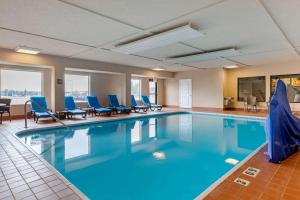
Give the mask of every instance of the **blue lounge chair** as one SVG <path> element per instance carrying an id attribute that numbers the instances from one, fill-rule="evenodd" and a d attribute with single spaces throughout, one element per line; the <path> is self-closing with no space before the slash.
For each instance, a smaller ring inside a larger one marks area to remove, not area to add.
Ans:
<path id="1" fill-rule="evenodd" d="M 32 110 L 33 115 L 34 119 L 35 122 L 38 123 L 39 118 L 48 118 L 52 116 L 50 115 L 53 115 L 57 117 L 57 114 L 53 112 L 49 109 L 48 108 L 46 101 L 46 98 L 43 96 L 38 96 L 34 97 L 30 97 Z M 55 121 L 54 118 L 53 120 Z"/>
<path id="2" fill-rule="evenodd" d="M 154 111 L 156 109 L 160 111 L 161 109 L 162 111 L 162 106 L 157 104 L 151 103 L 148 97 L 149 96 L 142 96 L 142 100 L 143 104 L 149 106 L 152 111 Z"/>
<path id="3" fill-rule="evenodd" d="M 96 115 L 105 114 L 110 115 L 112 111 L 112 109 L 103 107 L 101 106 L 96 96 L 87 96 L 88 104 L 90 108 L 92 108 L 95 114 Z"/>
<path id="4" fill-rule="evenodd" d="M 110 107 L 111 107 L 118 113 L 124 112 L 126 113 L 130 113 L 131 109 L 123 105 L 120 105 L 118 99 L 116 95 L 108 95 L 108 98 Z"/>
<path id="5" fill-rule="evenodd" d="M 135 95 L 131 95 L 131 105 L 132 109 L 136 112 L 142 110 L 145 112 L 147 112 L 147 111 L 149 108 L 149 106 L 145 105 L 138 105 L 134 96 Z"/>
<path id="6" fill-rule="evenodd" d="M 66 113 L 68 118 L 72 118 L 74 114 L 75 115 L 82 115 L 83 118 L 86 118 L 86 111 L 79 109 L 78 109 L 72 96 L 65 96 L 65 103 L 64 101 L 65 109 Z"/>

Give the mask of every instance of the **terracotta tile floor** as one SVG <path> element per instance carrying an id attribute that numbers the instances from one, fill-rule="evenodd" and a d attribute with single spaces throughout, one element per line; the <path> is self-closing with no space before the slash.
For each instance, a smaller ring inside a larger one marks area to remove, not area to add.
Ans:
<path id="1" fill-rule="evenodd" d="M 24 120 L 14 120 L 10 123 L 5 120 L 0 127 L 0 200 L 5 199 L 68 199 L 75 200 L 84 198 L 77 189 L 49 167 L 45 162 L 41 160 L 13 136 L 13 134 L 24 129 Z M 300 199 L 300 153 L 295 154 L 281 164 L 275 164 L 269 163 L 267 157 L 264 153 L 266 152 L 266 147 L 264 147 L 249 160 L 226 179 L 204 198 L 207 200 L 216 199 L 220 200 L 251 199 L 270 199 L 274 200 L 279 199 Z M 192 109 L 196 111 L 254 116 L 266 116 L 266 112 L 259 112 L 227 111 L 223 111 L 212 109 L 199 109 Z M 254 178 L 247 176 L 241 173 L 249 166 L 261 169 L 259 174 Z M 55 126 L 60 124 L 47 121 L 36 124 L 31 120 L 29 120 L 29 128 L 46 127 Z M 89 118 L 83 122 L 129 117 L 128 115 L 119 115 L 121 116 Z M 232 182 L 238 177 L 251 181 L 247 187 Z M 181 109 L 175 108 L 165 108 L 163 112 L 178 111 Z M 71 124 L 75 124 L 84 120 L 69 120 L 65 123 Z M 140 116 L 143 114 L 132 114 L 129 116 Z"/>

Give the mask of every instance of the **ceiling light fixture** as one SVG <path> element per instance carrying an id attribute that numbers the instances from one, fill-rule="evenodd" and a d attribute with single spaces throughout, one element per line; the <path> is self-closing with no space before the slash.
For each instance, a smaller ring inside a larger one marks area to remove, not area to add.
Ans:
<path id="1" fill-rule="evenodd" d="M 204 35 L 195 28 L 193 28 L 191 24 L 187 25 L 183 26 L 163 32 L 152 35 L 147 37 L 123 44 L 119 45 L 112 49 L 112 51 L 113 51 L 126 54 L 131 54 L 143 51 L 160 47 L 165 46 L 176 43 L 185 41 L 196 38 Z"/>
<path id="2" fill-rule="evenodd" d="M 202 61 L 213 60 L 223 58 L 237 56 L 241 53 L 234 48 L 228 48 L 230 49 L 225 49 L 212 51 L 202 52 L 201 53 L 185 55 L 172 57 L 166 59 L 166 62 L 171 63 L 183 64 L 188 63 L 193 63 Z"/>
<path id="3" fill-rule="evenodd" d="M 237 65 L 227 65 L 229 66 L 224 66 L 224 68 L 229 69 L 234 69 L 240 67 Z"/>
<path id="4" fill-rule="evenodd" d="M 160 68 L 153 68 L 152 70 L 158 71 L 162 71 L 166 69 Z"/>
<path id="5" fill-rule="evenodd" d="M 35 55 L 40 53 L 40 49 L 28 47 L 26 46 L 19 46 L 15 48 L 15 51 L 19 53 L 33 54 Z"/>

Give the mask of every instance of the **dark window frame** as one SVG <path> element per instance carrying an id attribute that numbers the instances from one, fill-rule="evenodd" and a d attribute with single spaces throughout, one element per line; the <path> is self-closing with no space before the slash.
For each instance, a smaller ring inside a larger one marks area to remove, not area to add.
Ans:
<path id="1" fill-rule="evenodd" d="M 273 95 L 272 90 L 272 79 L 277 78 L 277 79 L 284 78 L 300 78 L 300 74 L 283 74 L 279 75 L 271 75 L 270 78 L 270 99 Z M 300 102 L 290 102 L 289 100 L 289 103 L 300 103 Z"/>
<path id="2" fill-rule="evenodd" d="M 265 89 L 264 94 L 265 94 L 264 97 L 264 101 L 256 101 L 259 102 L 266 102 L 266 95 L 267 91 L 266 84 L 266 76 L 255 76 L 251 77 L 238 77 L 237 80 L 237 101 L 240 102 L 245 102 L 240 100 L 239 91 L 239 81 L 242 79 L 249 79 L 254 78 L 252 79 L 257 78 L 264 78 Z"/>

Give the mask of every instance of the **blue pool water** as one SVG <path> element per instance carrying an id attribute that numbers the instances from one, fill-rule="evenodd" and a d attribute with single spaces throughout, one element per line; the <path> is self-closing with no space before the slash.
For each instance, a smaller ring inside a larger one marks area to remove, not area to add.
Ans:
<path id="1" fill-rule="evenodd" d="M 87 196 L 91 199 L 114 199 L 142 200 L 155 199 L 192 199 L 196 197 L 213 183 L 266 141 L 264 129 L 264 121 L 244 118 L 237 118 L 200 114 L 179 113 L 179 114 L 162 115 L 154 117 L 147 117 L 71 127 L 69 131 L 61 128 L 38 131 L 32 131 L 18 135 L 26 144 L 30 146 Z"/>

